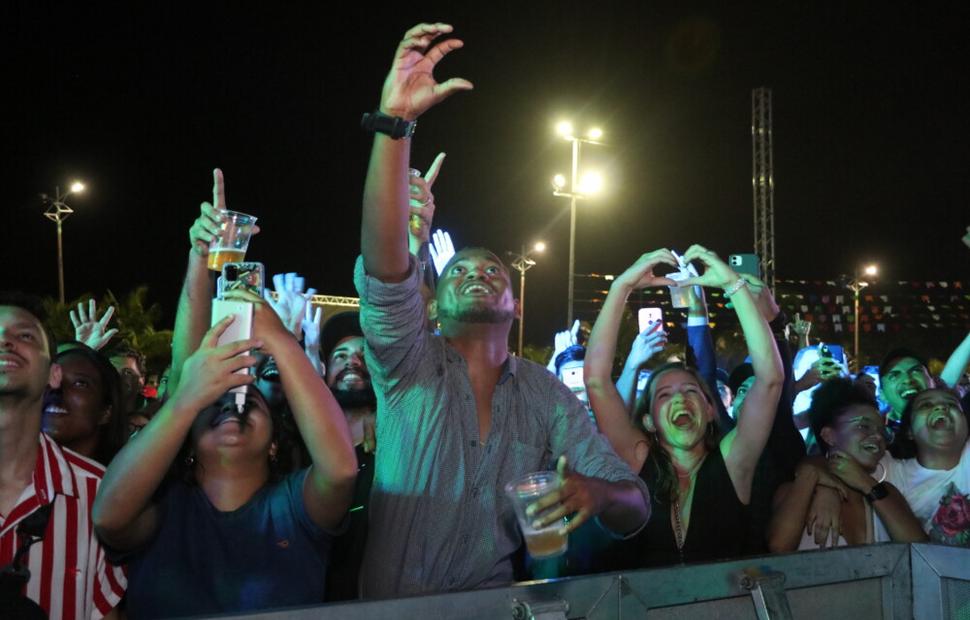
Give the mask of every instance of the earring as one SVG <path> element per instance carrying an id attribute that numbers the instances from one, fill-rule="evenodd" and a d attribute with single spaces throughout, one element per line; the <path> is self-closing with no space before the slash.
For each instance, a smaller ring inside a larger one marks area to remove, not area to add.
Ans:
<path id="1" fill-rule="evenodd" d="M 195 459 L 194 455 L 190 454 L 190 455 L 186 456 L 184 460 L 185 465 L 189 467 L 193 467 L 195 463 Z"/>

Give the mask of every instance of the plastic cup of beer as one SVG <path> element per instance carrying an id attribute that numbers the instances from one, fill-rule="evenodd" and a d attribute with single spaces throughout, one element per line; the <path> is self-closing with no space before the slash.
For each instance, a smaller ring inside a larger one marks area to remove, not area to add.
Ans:
<path id="1" fill-rule="evenodd" d="M 210 244 L 207 265 L 210 270 L 221 272 L 223 265 L 230 262 L 243 262 L 256 220 L 255 216 L 228 210 L 223 212 L 226 217 L 219 234 Z"/>
<path id="2" fill-rule="evenodd" d="M 533 523 L 540 515 L 527 516 L 526 511 L 528 506 L 549 493 L 559 488 L 561 480 L 555 471 L 541 471 L 528 474 L 506 484 L 505 490 L 514 507 L 516 516 L 523 533 L 528 552 L 534 558 L 552 557 L 566 552 L 568 548 L 568 537 L 558 532 L 566 523 L 564 518 L 542 528 L 534 528 Z"/>

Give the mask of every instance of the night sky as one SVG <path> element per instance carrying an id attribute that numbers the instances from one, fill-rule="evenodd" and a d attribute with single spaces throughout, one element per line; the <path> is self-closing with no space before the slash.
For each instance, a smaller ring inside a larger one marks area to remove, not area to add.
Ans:
<path id="1" fill-rule="evenodd" d="M 602 126 L 608 147 L 590 148 L 586 165 L 604 171 L 611 191 L 580 207 L 576 272 L 619 272 L 642 252 L 665 246 L 681 251 L 696 241 L 725 254 L 752 251 L 751 88 L 768 85 L 774 92 L 776 242 L 779 278 L 830 279 L 866 261 L 877 261 L 886 279 L 967 279 L 970 254 L 959 240 L 970 219 L 970 110 L 966 99 L 970 14 L 966 4 L 774 3 L 544 2 L 413 4 L 411 9 L 384 10 L 371 3 L 240 8 L 231 3 L 167 3 L 149 8 L 127 4 L 12 2 L 0 9 L 5 84 L 2 92 L 3 286 L 56 296 L 55 226 L 43 217 L 38 195 L 81 177 L 90 190 L 69 202 L 77 213 L 65 223 L 67 296 L 110 289 L 120 294 L 144 282 L 170 322 L 188 251 L 187 233 L 201 202 L 211 197 L 211 168 L 224 169 L 230 207 L 258 215 L 264 232 L 253 242 L 248 258 L 265 262 L 269 272 L 299 270 L 320 292 L 353 296 L 352 265 L 359 248 L 360 199 L 370 139 L 358 129 L 361 113 L 374 108 L 395 47 L 405 29 L 420 21 L 448 21 L 466 45 L 439 64 L 437 78 L 467 77 L 477 88 L 455 96 L 420 118 L 412 163 L 423 170 L 441 149 L 449 155 L 434 190 L 438 211 L 435 226 L 450 230 L 458 245 L 483 245 L 501 253 L 542 238 L 550 249 L 528 276 L 527 342 L 545 344 L 565 320 L 568 247 L 568 201 L 552 197 L 549 178 L 569 168 L 569 147 L 552 132 L 556 120 L 569 117 L 579 127 Z"/>

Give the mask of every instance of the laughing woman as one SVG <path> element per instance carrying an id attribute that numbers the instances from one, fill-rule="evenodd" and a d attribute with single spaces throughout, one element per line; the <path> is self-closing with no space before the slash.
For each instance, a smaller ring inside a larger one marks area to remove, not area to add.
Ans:
<path id="1" fill-rule="evenodd" d="M 680 284 L 722 288 L 734 304 L 752 360 L 756 380 L 749 390 L 736 428 L 721 439 L 717 430 L 714 396 L 696 371 L 681 364 L 668 364 L 653 372 L 632 420 L 610 377 L 618 330 L 629 293 L 640 288 L 674 283 L 652 273 L 658 264 L 678 265 L 671 251 L 659 250 L 643 256 L 614 281 L 589 340 L 585 366 L 586 382 L 591 405 L 599 426 L 616 451 L 647 484 L 650 490 L 653 516 L 642 532 L 617 546 L 616 568 L 628 568 L 713 560 L 740 555 L 744 547 L 753 473 L 769 435 L 783 382 L 783 369 L 773 337 L 746 283 L 714 253 L 695 244 L 684 255 L 685 261 L 699 261 L 706 267 L 703 275 Z"/>
<path id="2" fill-rule="evenodd" d="M 775 511 L 768 532 L 769 549 L 774 552 L 819 548 L 812 534 L 805 531 L 806 518 L 817 486 L 832 488 L 842 495 L 841 526 L 833 546 L 853 545 L 887 541 L 916 542 L 926 540 L 926 536 L 903 496 L 892 484 L 885 482 L 886 470 L 882 460 L 886 450 L 886 428 L 873 397 L 865 388 L 844 379 L 835 379 L 826 382 L 814 393 L 809 411 L 812 430 L 826 457 L 825 462 L 813 458 L 805 459 L 797 468 L 795 481 L 779 486 L 775 496 Z"/>
<path id="3" fill-rule="evenodd" d="M 107 358 L 99 352 L 81 343 L 73 343 L 69 348 L 60 351 L 55 360 L 62 368 L 62 380 L 56 388 L 49 388 L 44 397 L 43 431 L 62 446 L 107 466 L 126 440 L 124 413 L 121 404 L 120 376 Z"/>
<path id="4" fill-rule="evenodd" d="M 239 292 L 241 299 L 255 304 L 253 340 L 218 346 L 218 339 L 231 322 L 225 319 L 207 333 L 199 349 L 186 360 L 175 394 L 115 458 L 108 470 L 94 506 L 94 520 L 99 536 L 129 564 L 128 610 L 132 617 L 142 618 L 216 614 L 323 602 L 326 564 L 331 539 L 347 510 L 356 473 L 356 458 L 343 413 L 291 333 L 281 323 L 273 310 L 257 297 Z M 311 467 L 285 476 L 277 476 L 280 428 L 262 395 L 250 386 L 253 377 L 234 373 L 258 361 L 246 352 L 256 347 L 275 358 L 288 402 L 311 457 Z M 247 385 L 246 405 L 239 412 L 229 388 Z M 164 479 L 176 459 L 185 467 L 186 479 Z"/>

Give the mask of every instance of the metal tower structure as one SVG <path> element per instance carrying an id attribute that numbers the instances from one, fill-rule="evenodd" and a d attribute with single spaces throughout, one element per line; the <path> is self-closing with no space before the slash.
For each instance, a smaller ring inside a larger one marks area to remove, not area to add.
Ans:
<path id="1" fill-rule="evenodd" d="M 773 177 L 772 95 L 771 89 L 763 87 L 752 90 L 752 180 L 754 215 L 754 252 L 760 258 L 762 278 L 770 288 L 774 290 L 776 268 L 775 257 L 775 237 L 773 193 L 774 188 Z"/>

